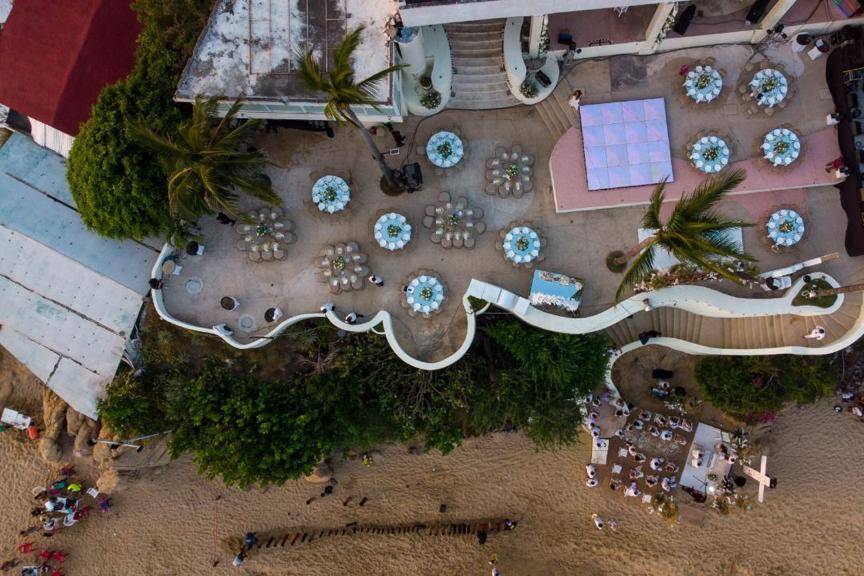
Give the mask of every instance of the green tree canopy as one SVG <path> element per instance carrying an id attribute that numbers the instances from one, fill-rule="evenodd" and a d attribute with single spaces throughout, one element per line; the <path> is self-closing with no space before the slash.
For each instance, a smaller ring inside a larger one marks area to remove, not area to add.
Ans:
<path id="1" fill-rule="evenodd" d="M 218 98 L 205 99 L 196 98 L 191 117 L 180 122 L 176 129 L 166 134 L 161 134 L 140 123 L 134 131 L 141 142 L 156 152 L 167 175 L 168 185 L 168 208 L 173 217 L 194 222 L 200 216 L 222 212 L 238 217 L 237 205 L 238 193 L 242 192 L 271 204 L 281 204 L 281 199 L 273 192 L 270 179 L 263 170 L 268 161 L 262 153 L 256 150 L 241 150 L 237 147 L 260 125 L 260 120 L 246 120 L 235 122 L 235 118 L 241 107 L 240 101 L 235 101 L 222 118 L 217 118 Z"/>
<path id="2" fill-rule="evenodd" d="M 829 358 L 823 356 L 811 357 L 782 355 L 778 356 L 743 356 L 739 357 L 713 356 L 701 358 L 696 364 L 695 378 L 706 398 L 720 409 L 738 416 L 755 416 L 768 411 L 776 411 L 788 402 L 803 404 L 811 403 L 831 393 L 836 383 L 836 377 Z"/>
<path id="3" fill-rule="evenodd" d="M 144 351 L 149 363 L 140 380 L 117 377 L 98 409 L 115 432 L 133 435 L 173 429 L 170 441 L 172 454 L 193 453 L 202 473 L 239 485 L 281 483 L 309 472 L 316 463 L 333 453 L 354 449 L 365 450 L 379 443 L 414 440 L 447 453 L 467 437 L 512 427 L 523 429 L 540 447 L 553 448 L 575 441 L 583 414 L 583 398 L 603 385 L 610 343 L 602 335 L 574 336 L 543 332 L 511 318 L 500 318 L 486 323 L 466 357 L 452 367 L 433 372 L 413 369 L 394 355 L 385 338 L 371 333 L 326 341 L 320 337 L 294 345 L 286 336 L 270 346 L 286 346 L 296 355 L 309 355 L 292 377 L 266 378 L 252 374 L 264 372 L 261 365 L 248 366 L 241 360 L 231 369 L 218 359 L 219 351 L 199 369 L 183 355 L 173 363 L 163 351 L 172 347 L 171 339 L 144 336 Z M 286 353 L 272 357 L 285 363 Z"/>
<path id="4" fill-rule="evenodd" d="M 112 238 L 140 238 L 166 231 L 171 221 L 167 207 L 168 200 L 165 174 L 154 153 L 140 144 L 134 134 L 132 123 L 139 122 L 158 132 L 171 132 L 182 119 L 182 112 L 172 101 L 180 71 L 213 6 L 212 0 L 140 0 L 135 5 L 143 28 L 138 40 L 135 66 L 128 77 L 104 88 L 92 110 L 89 120 L 83 124 L 70 152 L 67 175 L 71 192 L 85 225 L 98 233 Z"/>

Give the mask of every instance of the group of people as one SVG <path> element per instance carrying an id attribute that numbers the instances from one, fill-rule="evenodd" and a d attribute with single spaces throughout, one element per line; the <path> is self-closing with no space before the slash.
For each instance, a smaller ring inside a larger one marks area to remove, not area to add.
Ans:
<path id="1" fill-rule="evenodd" d="M 839 414 L 846 410 L 850 412 L 861 421 L 864 422 L 864 396 L 855 392 L 847 390 L 841 394 L 841 403 L 834 406 L 834 410 Z"/>
<path id="2" fill-rule="evenodd" d="M 96 505 L 103 512 L 107 512 L 111 507 L 111 499 L 100 495 L 95 488 L 86 488 L 81 481 L 76 479 L 73 467 L 64 467 L 61 471 L 60 478 L 48 488 L 38 487 L 34 489 L 34 498 L 39 505 L 33 508 L 30 514 L 40 522 L 44 537 L 49 537 L 62 527 L 71 527 L 88 516 Z M 38 527 L 32 527 L 27 531 L 30 533 L 38 531 Z"/>
<path id="3" fill-rule="evenodd" d="M 22 542 L 17 547 L 17 553 L 25 559 L 15 558 L 4 561 L 0 566 L 0 571 L 5 572 L 20 567 L 20 576 L 38 576 L 42 575 L 57 576 L 63 576 L 62 565 L 66 558 L 66 554 L 60 550 L 52 549 L 39 549 L 31 542 Z"/>

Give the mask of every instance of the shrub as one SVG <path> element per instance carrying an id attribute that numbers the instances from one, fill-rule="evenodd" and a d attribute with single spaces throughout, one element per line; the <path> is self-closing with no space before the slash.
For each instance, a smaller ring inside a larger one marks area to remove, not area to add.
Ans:
<path id="1" fill-rule="evenodd" d="M 600 334 L 578 335 L 559 334 L 533 328 L 519 321 L 508 319 L 492 323 L 483 330 L 490 340 L 491 358 L 494 368 L 491 385 L 486 398 L 496 400 L 487 407 L 518 426 L 524 427 L 527 435 L 537 444 L 544 447 L 555 447 L 570 443 L 576 439 L 583 414 L 583 399 L 604 383 L 610 344 L 607 338 Z"/>
<path id="2" fill-rule="evenodd" d="M 211 478 L 219 475 L 226 484 L 242 486 L 273 483 L 279 484 L 309 472 L 333 447 L 333 426 L 340 426 L 332 410 L 332 399 L 321 402 L 320 394 L 312 395 L 302 383 L 259 380 L 249 374 L 241 375 L 234 374 L 213 362 L 198 376 L 186 382 L 174 407 L 174 431 L 170 443 L 171 453 L 175 457 L 186 451 L 192 451 L 200 472 Z M 348 395 L 338 398 L 341 403 L 351 399 L 351 390 L 341 390 Z"/>
<path id="3" fill-rule="evenodd" d="M 537 94 L 537 90 L 536 86 L 533 81 L 527 79 L 522 82 L 520 89 L 520 93 L 526 98 L 534 98 Z"/>
<path id="4" fill-rule="evenodd" d="M 582 420 L 582 399 L 604 383 L 609 341 L 599 335 L 573 336 L 542 332 L 511 318 L 489 321 L 464 359 L 455 365 L 439 371 L 419 371 L 398 359 L 383 336 L 371 334 L 334 338 L 334 330 L 319 331 L 307 325 L 272 344 L 281 366 L 292 356 L 305 372 L 265 378 L 251 374 L 250 363 L 261 375 L 267 371 L 247 354 L 226 363 L 223 350 L 214 350 L 199 370 L 187 356 L 173 354 L 177 340 L 144 334 L 144 356 L 147 367 L 142 378 L 113 382 L 99 412 L 116 430 L 143 432 L 173 429 L 170 445 L 172 456 L 191 451 L 202 473 L 236 485 L 280 483 L 309 472 L 320 460 L 334 452 L 368 448 L 384 442 L 420 440 L 446 454 L 467 437 L 513 426 L 520 428 L 541 447 L 556 447 L 575 440 Z"/>
<path id="5" fill-rule="evenodd" d="M 162 401 L 163 390 L 158 384 L 143 378 L 137 378 L 129 371 L 119 375 L 107 387 L 105 397 L 98 402 L 99 417 L 108 422 L 112 432 L 122 437 L 127 438 L 165 431 L 171 426 L 167 422 Z"/>
<path id="6" fill-rule="evenodd" d="M 131 122 L 140 122 L 159 132 L 172 132 L 183 116 L 172 100 L 180 72 L 213 5 L 211 0 L 143 0 L 135 5 L 144 28 L 139 37 L 134 69 L 127 78 L 104 88 L 92 110 L 90 119 L 83 124 L 70 153 L 67 176 L 72 194 L 84 223 L 99 234 L 115 238 L 139 238 L 168 230 L 170 223 L 167 206 L 166 176 L 153 154 L 136 141 L 130 126 Z"/>
<path id="7" fill-rule="evenodd" d="M 425 108 L 429 109 L 433 109 L 437 107 L 441 104 L 442 99 L 441 95 L 437 90 L 433 89 L 429 89 L 421 95 L 420 102 Z"/>
<path id="8" fill-rule="evenodd" d="M 699 360 L 696 365 L 695 377 L 707 399 L 719 408 L 734 415 L 754 417 L 766 412 L 779 410 L 785 403 L 793 401 L 799 404 L 811 403 L 832 392 L 835 382 L 835 375 L 829 359 L 821 356 L 812 358 L 783 355 L 778 356 L 708 357 Z"/>

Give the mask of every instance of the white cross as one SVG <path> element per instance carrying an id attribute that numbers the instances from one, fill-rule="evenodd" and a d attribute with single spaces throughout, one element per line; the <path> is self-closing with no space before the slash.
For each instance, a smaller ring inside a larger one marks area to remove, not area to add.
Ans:
<path id="1" fill-rule="evenodd" d="M 761 504 L 763 501 L 765 487 L 770 487 L 773 479 L 766 474 L 767 460 L 767 456 L 762 454 L 760 472 L 748 466 L 743 466 L 744 473 L 755 480 L 759 483 L 758 500 Z"/>

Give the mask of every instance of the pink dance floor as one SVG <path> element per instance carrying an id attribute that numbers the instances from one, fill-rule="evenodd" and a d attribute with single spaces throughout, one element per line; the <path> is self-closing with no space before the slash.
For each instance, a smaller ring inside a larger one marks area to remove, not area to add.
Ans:
<path id="1" fill-rule="evenodd" d="M 550 168 L 557 213 L 647 204 L 655 187 L 651 185 L 602 190 L 589 190 L 588 186 L 582 132 L 579 128 L 571 128 L 557 142 L 550 158 Z M 791 166 L 781 169 L 773 169 L 761 156 L 731 163 L 727 169 L 745 169 L 748 178 L 736 189 L 735 195 L 741 195 L 772 191 L 789 190 L 837 184 L 838 180 L 831 174 L 825 172 L 824 165 L 840 155 L 836 133 L 833 128 L 826 128 L 802 138 L 802 156 Z M 683 192 L 691 191 L 707 177 L 683 159 L 672 158 L 675 181 L 666 185 L 666 201 L 680 198 Z"/>

